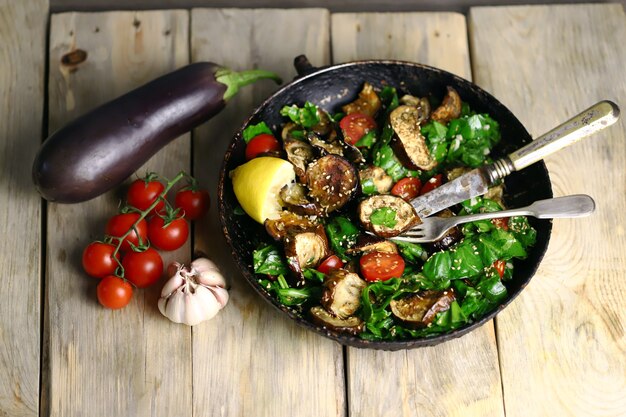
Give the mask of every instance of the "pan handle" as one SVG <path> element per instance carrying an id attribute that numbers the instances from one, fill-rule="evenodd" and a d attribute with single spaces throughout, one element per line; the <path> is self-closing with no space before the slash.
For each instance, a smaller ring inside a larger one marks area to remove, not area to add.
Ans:
<path id="1" fill-rule="evenodd" d="M 297 76 L 293 79 L 298 79 L 324 68 L 327 68 L 328 66 L 317 67 L 312 65 L 306 55 L 302 54 L 294 58 L 294 66 L 297 72 Z"/>

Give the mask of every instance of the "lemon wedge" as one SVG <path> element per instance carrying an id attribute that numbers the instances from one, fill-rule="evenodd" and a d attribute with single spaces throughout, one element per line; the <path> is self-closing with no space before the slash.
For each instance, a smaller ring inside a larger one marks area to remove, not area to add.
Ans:
<path id="1" fill-rule="evenodd" d="M 279 193 L 283 186 L 295 181 L 295 173 L 293 165 L 285 160 L 273 157 L 259 157 L 251 160 L 231 171 L 230 175 L 236 197 L 244 211 L 257 222 L 262 223 L 267 219 L 279 219 L 282 208 Z"/>

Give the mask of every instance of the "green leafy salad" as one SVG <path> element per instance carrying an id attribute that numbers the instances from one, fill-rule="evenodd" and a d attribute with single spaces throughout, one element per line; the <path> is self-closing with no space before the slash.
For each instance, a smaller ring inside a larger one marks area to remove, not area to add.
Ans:
<path id="1" fill-rule="evenodd" d="M 514 279 L 514 259 L 524 259 L 535 242 L 536 233 L 524 216 L 468 223 L 453 229 L 437 242 L 419 245 L 393 239 L 420 222 L 409 201 L 472 169 L 490 162 L 491 149 L 500 141 L 500 125 L 488 115 L 474 112 L 451 87 L 443 97 L 415 97 L 388 86 L 379 91 L 366 82 L 357 99 L 330 114 L 311 102 L 283 107 L 280 113 L 285 122 L 277 132 L 262 122 L 244 130 L 247 164 L 258 158 L 279 158 L 290 163 L 294 180 L 281 187 L 274 196 L 280 210 L 275 215 L 264 219 L 264 226 L 274 243 L 262 243 L 254 252 L 252 261 L 259 285 L 280 303 L 332 333 L 345 333 L 367 340 L 396 340 L 422 338 L 445 333 L 480 319 L 507 299 L 507 283 Z M 435 215 L 450 216 L 503 210 L 503 185 L 497 185 L 484 196 L 469 200 Z M 250 211 L 239 199 L 246 213 Z"/>

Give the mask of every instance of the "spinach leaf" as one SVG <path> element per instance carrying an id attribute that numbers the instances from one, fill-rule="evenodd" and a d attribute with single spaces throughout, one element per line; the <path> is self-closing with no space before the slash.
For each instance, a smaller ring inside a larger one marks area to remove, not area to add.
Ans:
<path id="1" fill-rule="evenodd" d="M 508 223 L 509 229 L 518 241 L 522 244 L 525 249 L 534 245 L 536 241 L 537 231 L 532 227 L 531 227 L 526 217 L 519 216 L 515 216 L 510 218 Z"/>
<path id="2" fill-rule="evenodd" d="M 326 233 L 332 250 L 344 261 L 350 258 L 346 254 L 346 250 L 354 246 L 357 238 L 360 233 L 358 228 L 347 218 L 342 216 L 338 216 L 331 219 L 325 226 Z"/>
<path id="3" fill-rule="evenodd" d="M 307 268 L 303 270 L 303 274 L 304 278 L 312 282 L 319 283 L 323 283 L 325 278 L 325 274 L 321 272 L 314 269 L 308 268 Z"/>
<path id="4" fill-rule="evenodd" d="M 451 279 L 455 279 L 472 277 L 482 273 L 484 266 L 477 247 L 470 239 L 466 239 L 456 246 L 454 250 L 451 251 L 451 267 L 449 277 Z"/>
<path id="5" fill-rule="evenodd" d="M 434 254 L 428 259 L 424 265 L 423 270 L 424 275 L 429 279 L 435 281 L 445 281 L 449 280 L 449 275 L 451 268 L 451 257 L 449 251 L 442 251 Z"/>
<path id="6" fill-rule="evenodd" d="M 266 274 L 274 276 L 280 275 L 284 275 L 288 273 L 288 268 L 282 255 L 278 248 L 272 244 L 256 249 L 253 253 L 253 265 L 255 273 L 260 274 Z"/>
<path id="7" fill-rule="evenodd" d="M 361 184 L 362 193 L 365 195 L 369 195 L 376 194 L 378 193 L 378 189 L 376 186 L 373 178 L 365 178 L 360 182 Z"/>
<path id="8" fill-rule="evenodd" d="M 397 223 L 396 216 L 397 212 L 389 207 L 382 207 L 374 210 L 370 216 L 370 222 L 374 225 L 384 226 L 388 228 L 393 228 Z"/>
<path id="9" fill-rule="evenodd" d="M 375 130 L 371 130 L 368 132 L 359 139 L 354 146 L 361 148 L 368 148 L 375 144 L 377 139 L 376 136 L 376 132 Z"/>
<path id="10" fill-rule="evenodd" d="M 320 123 L 320 118 L 317 105 L 307 101 L 301 109 L 297 105 L 285 106 L 279 111 L 282 116 L 287 116 L 292 122 L 305 128 L 310 128 Z"/>
<path id="11" fill-rule="evenodd" d="M 373 152 L 373 164 L 383 169 L 388 175 L 392 177 L 393 181 L 396 182 L 408 176 L 417 176 L 419 172 L 409 170 L 402 165 L 395 155 L 390 145 L 385 144 Z"/>
<path id="12" fill-rule="evenodd" d="M 424 248 L 420 245 L 416 243 L 405 242 L 401 241 L 394 241 L 400 251 L 402 256 L 407 262 L 416 264 L 419 263 L 423 263 L 427 258 L 427 253 Z"/>
<path id="13" fill-rule="evenodd" d="M 244 141 L 247 143 L 252 139 L 257 136 L 264 133 L 272 135 L 274 134 L 264 121 L 260 123 L 246 127 L 242 133 Z"/>

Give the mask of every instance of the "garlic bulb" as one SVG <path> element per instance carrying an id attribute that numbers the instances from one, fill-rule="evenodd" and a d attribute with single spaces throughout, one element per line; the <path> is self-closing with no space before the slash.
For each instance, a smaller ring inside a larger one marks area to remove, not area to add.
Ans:
<path id="1" fill-rule="evenodd" d="M 212 318 L 227 304 L 229 297 L 224 279 L 214 263 L 205 258 L 198 258 L 192 262 L 189 268 L 175 262 L 167 269 L 171 276 L 162 289 L 161 296 L 158 302 L 158 307 L 161 313 L 175 323 L 182 323 L 192 326 Z"/>

